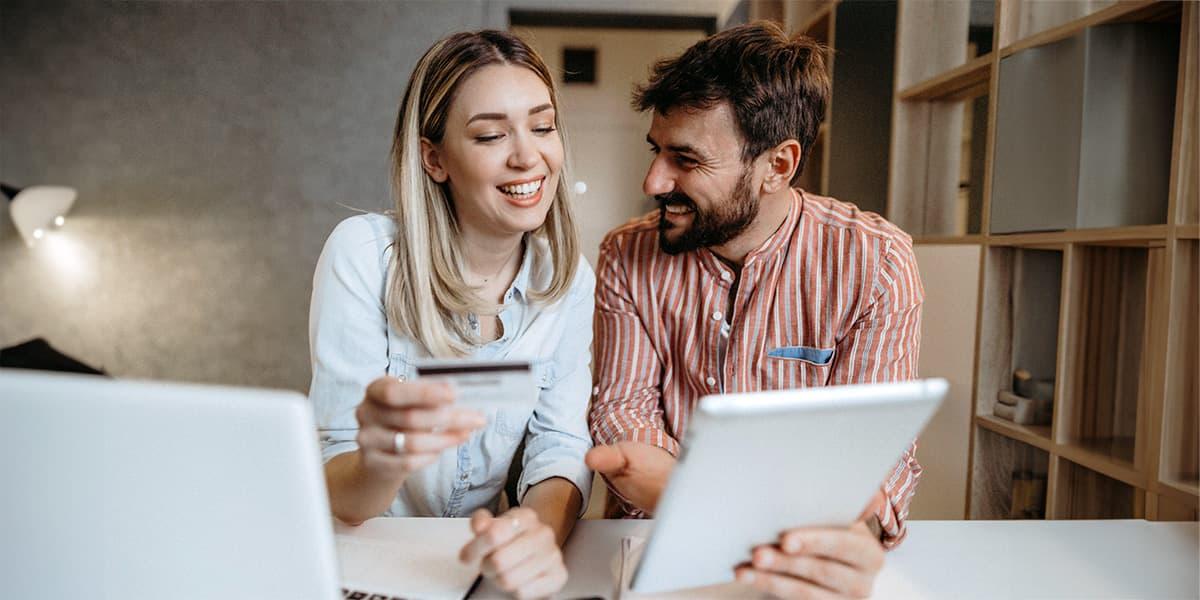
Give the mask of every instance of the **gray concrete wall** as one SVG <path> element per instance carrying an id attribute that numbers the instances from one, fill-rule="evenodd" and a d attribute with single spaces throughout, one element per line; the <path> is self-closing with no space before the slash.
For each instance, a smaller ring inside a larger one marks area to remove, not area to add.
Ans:
<path id="1" fill-rule="evenodd" d="M 397 104 L 412 65 L 428 45 L 448 32 L 496 24 L 482 0 L 431 2 L 144 3 L 5 1 L 0 7 L 0 180 L 16 185 L 57 184 L 77 187 L 80 199 L 57 237 L 33 249 L 24 247 L 5 210 L 0 210 L 0 347 L 41 335 L 65 352 L 119 376 L 268 386 L 307 390 L 309 378 L 306 324 L 313 267 L 327 233 L 351 211 L 338 203 L 372 210 L 387 206 L 387 155 Z"/>

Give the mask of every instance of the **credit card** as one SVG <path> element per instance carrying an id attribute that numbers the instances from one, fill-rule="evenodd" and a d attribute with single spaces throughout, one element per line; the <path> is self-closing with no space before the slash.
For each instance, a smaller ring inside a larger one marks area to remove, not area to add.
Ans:
<path id="1" fill-rule="evenodd" d="M 496 409 L 529 408 L 536 403 L 539 391 L 529 362 L 516 360 L 494 361 L 481 361 L 469 359 L 433 360 L 419 362 L 416 366 L 417 378 L 447 381 L 456 388 L 456 402 L 466 405 L 483 409 L 492 408 Z"/>

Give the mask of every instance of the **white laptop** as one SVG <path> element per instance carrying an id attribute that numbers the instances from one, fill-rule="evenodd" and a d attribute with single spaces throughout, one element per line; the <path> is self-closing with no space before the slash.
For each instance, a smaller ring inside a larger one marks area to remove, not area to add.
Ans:
<path id="1" fill-rule="evenodd" d="M 777 542 L 780 531 L 803 525 L 846 526 L 853 522 L 939 405 L 947 390 L 946 380 L 936 379 L 892 384 L 841 386 L 702 397 L 685 436 L 682 452 L 656 509 L 654 528 L 633 576 L 632 592 L 649 593 L 725 583 L 734 580 L 733 566 L 748 560 L 753 546 Z"/>
<path id="2" fill-rule="evenodd" d="M 311 409 L 299 393 L 189 385 L 122 382 L 92 377 L 0 369 L 0 598 L 225 599 L 255 598 L 340 599 L 333 532 Z"/>

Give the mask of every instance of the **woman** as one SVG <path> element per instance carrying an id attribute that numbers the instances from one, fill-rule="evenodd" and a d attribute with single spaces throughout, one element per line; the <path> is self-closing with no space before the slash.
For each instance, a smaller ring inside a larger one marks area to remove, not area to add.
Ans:
<path id="1" fill-rule="evenodd" d="M 394 214 L 354 216 L 339 224 L 326 243 L 315 273 L 310 325 L 313 377 L 311 392 L 319 424 L 332 511 L 339 520 L 354 524 L 375 516 L 471 516 L 472 540 L 462 549 L 460 560 L 476 564 L 497 586 L 520 597 L 546 596 L 560 589 L 566 579 L 560 548 L 585 504 L 591 480 L 583 458 L 591 443 L 586 429 L 594 275 L 580 256 L 569 203 L 554 81 L 540 57 L 519 38 L 499 30 L 455 34 L 435 44 L 416 65 L 400 108 L 392 148 Z M 413 380 L 415 360 L 430 358 L 529 359 L 541 390 L 528 408 L 478 411 L 456 404 L 452 388 Z M 516 497 L 520 507 L 494 517 L 516 451 L 525 442 Z"/>

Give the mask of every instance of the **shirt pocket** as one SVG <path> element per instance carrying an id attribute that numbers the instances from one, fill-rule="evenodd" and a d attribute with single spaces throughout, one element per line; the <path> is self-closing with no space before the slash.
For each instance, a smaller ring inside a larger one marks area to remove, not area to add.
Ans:
<path id="1" fill-rule="evenodd" d="M 387 371 L 388 375 L 402 381 L 409 381 L 415 378 L 415 362 L 411 361 L 403 354 L 396 353 L 390 355 Z"/>
<path id="2" fill-rule="evenodd" d="M 782 346 L 773 349 L 768 352 L 767 356 L 771 358 L 792 361 L 800 361 L 814 366 L 823 367 L 831 366 L 836 349 L 832 348 L 825 349 L 805 346 Z"/>

